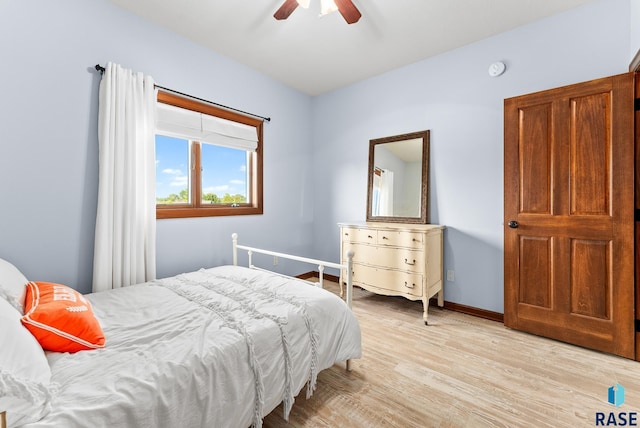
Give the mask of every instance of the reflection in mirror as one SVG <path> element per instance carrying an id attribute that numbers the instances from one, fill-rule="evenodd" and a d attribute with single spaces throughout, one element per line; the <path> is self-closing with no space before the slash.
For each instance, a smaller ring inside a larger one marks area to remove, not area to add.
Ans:
<path id="1" fill-rule="evenodd" d="M 377 216 L 420 217 L 422 158 L 422 139 L 416 139 L 376 145 L 374 151 L 374 173 L 372 215 Z"/>
<path id="2" fill-rule="evenodd" d="M 384 138 L 370 141 L 369 166 L 369 185 L 367 215 L 367 221 L 377 221 L 419 223 L 427 223 L 427 195 L 429 131 L 414 133 Z"/>

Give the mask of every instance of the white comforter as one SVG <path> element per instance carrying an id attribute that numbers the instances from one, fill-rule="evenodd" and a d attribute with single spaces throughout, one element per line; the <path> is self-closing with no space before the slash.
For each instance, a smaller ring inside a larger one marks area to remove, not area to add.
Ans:
<path id="1" fill-rule="evenodd" d="M 261 426 L 261 418 L 283 401 L 286 414 L 297 394 L 307 383 L 308 393 L 312 392 L 317 372 L 341 361 L 361 356 L 360 328 L 353 314 L 339 298 L 331 293 L 299 281 L 273 274 L 241 267 L 223 266 L 88 296 L 103 327 L 106 338 L 106 349 L 79 352 L 75 354 L 48 353 L 55 391 L 51 411 L 43 420 L 28 427 L 236 427 Z"/>

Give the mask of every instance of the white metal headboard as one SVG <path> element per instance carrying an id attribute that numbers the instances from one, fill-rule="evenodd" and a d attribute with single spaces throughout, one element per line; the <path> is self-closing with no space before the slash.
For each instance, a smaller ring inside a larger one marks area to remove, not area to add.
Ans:
<path id="1" fill-rule="evenodd" d="M 352 308 L 352 271 L 353 251 L 347 251 L 347 262 L 344 264 L 340 264 L 309 258 L 282 253 L 250 247 L 238 244 L 238 233 L 232 233 L 233 251 L 233 265 L 237 267 L 237 249 L 247 250 L 249 267 L 253 269 L 261 269 L 252 264 L 252 254 L 255 253 L 263 254 L 297 261 L 317 265 L 319 273 L 319 287 L 323 287 L 323 275 L 325 267 L 339 269 L 346 279 L 346 292 L 345 300 L 349 308 Z"/>

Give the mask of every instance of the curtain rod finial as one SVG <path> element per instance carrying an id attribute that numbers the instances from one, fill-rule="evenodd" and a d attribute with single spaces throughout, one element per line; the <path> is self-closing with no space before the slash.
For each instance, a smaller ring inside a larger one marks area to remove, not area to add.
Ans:
<path id="1" fill-rule="evenodd" d="M 101 73 L 104 73 L 105 72 L 105 68 L 100 65 L 101 64 L 96 64 L 95 67 L 95 69 Z"/>

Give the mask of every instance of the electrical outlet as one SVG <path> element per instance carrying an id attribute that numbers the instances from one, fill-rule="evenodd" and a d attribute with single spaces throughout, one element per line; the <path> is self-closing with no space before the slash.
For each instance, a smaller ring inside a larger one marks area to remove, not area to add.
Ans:
<path id="1" fill-rule="evenodd" d="M 273 266 L 277 266 L 278 264 L 278 258 L 277 256 L 273 256 Z"/>
<path id="2" fill-rule="evenodd" d="M 447 270 L 446 280 L 450 282 L 456 281 L 455 280 L 455 274 L 453 270 Z"/>

